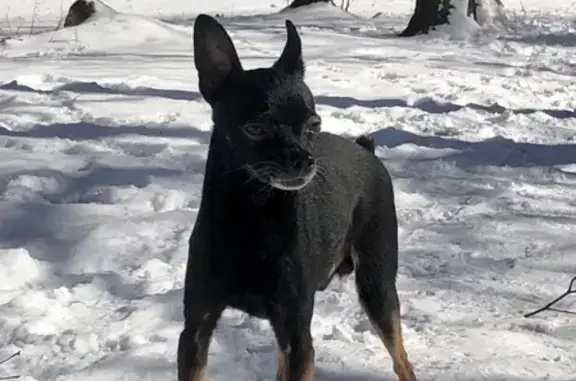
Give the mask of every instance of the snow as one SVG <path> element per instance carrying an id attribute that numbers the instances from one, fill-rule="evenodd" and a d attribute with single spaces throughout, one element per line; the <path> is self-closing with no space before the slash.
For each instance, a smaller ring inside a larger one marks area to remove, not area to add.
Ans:
<path id="1" fill-rule="evenodd" d="M 282 11 L 285 0 L 218 1 L 110 0 L 105 3 L 114 9 L 77 28 L 53 30 L 72 1 L 21 0 L 0 5 L 0 33 L 13 36 L 0 47 L 0 359 L 20 349 L 22 355 L 0 366 L 0 376 L 19 374 L 24 381 L 117 380 L 176 380 L 175 353 L 182 322 L 182 287 L 188 239 L 197 214 L 210 129 L 210 107 L 199 97 L 192 53 L 192 21 L 199 12 L 221 13 L 246 68 L 272 64 L 285 42 L 283 19 L 290 18 L 301 30 L 309 80 L 326 130 L 345 135 L 374 134 L 378 153 L 393 175 L 399 216 L 401 251 L 398 285 L 402 304 L 406 347 L 420 380 L 429 381 L 573 381 L 576 374 L 576 323 L 572 316 L 547 311 L 527 320 L 523 316 L 564 292 L 576 268 L 576 11 L 564 0 L 508 0 L 503 10 L 484 9 L 480 27 L 462 17 L 429 35 L 402 40 L 393 36 L 406 25 L 414 4 L 409 0 L 356 0 L 350 14 L 320 5 L 304 11 Z M 394 380 L 391 362 L 358 304 L 351 277 L 317 294 L 313 328 L 318 381 Z M 274 379 L 276 358 L 274 338 L 268 323 L 227 309 L 213 338 L 208 369 L 209 380 L 259 381 Z M 567 298 L 561 307 L 576 310 L 576 300 Z"/>

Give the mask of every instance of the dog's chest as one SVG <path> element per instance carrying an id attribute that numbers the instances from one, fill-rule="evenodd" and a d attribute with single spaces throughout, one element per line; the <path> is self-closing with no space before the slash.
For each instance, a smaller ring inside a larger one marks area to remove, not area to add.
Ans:
<path id="1" fill-rule="evenodd" d="M 267 312 L 271 309 L 269 308 L 278 298 L 279 293 L 278 291 L 282 283 L 287 277 L 286 271 L 282 267 L 282 262 L 281 253 L 272 252 L 269 248 L 256 249 L 258 245 L 254 245 L 254 251 L 243 255 L 239 253 L 235 261 L 231 262 L 227 272 L 225 276 L 229 285 L 228 292 L 228 306 L 241 310 L 251 315 L 261 318 L 267 318 Z"/>
<path id="2" fill-rule="evenodd" d="M 322 222 L 321 214 L 326 215 L 320 203 L 296 205 L 292 203 L 288 205 L 278 202 L 253 211 L 248 203 L 228 203 L 223 221 L 211 217 L 212 226 L 219 226 L 218 245 L 221 249 L 219 259 L 225 263 L 216 264 L 223 283 L 227 285 L 228 305 L 257 317 L 266 318 L 266 312 L 275 304 L 284 304 L 286 300 L 298 299 L 298 295 L 290 295 L 291 290 L 307 290 L 306 293 L 315 291 L 320 283 L 325 283 L 331 269 L 337 264 L 343 237 L 348 227 L 344 218 L 336 218 L 337 224 Z"/>

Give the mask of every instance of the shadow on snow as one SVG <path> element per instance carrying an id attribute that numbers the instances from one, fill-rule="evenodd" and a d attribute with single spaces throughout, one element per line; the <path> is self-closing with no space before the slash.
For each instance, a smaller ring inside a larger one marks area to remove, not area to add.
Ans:
<path id="1" fill-rule="evenodd" d="M 317 103 L 343 109 L 349 108 L 355 106 L 370 108 L 382 108 L 403 107 L 416 109 L 433 114 L 444 114 L 461 110 L 467 108 L 492 114 L 503 114 L 507 112 L 515 114 L 531 114 L 541 112 L 558 119 L 576 118 L 576 110 L 558 109 L 543 109 L 527 108 L 509 109 L 497 104 L 489 105 L 483 105 L 474 103 L 470 103 L 463 105 L 447 102 L 441 102 L 428 98 L 424 98 L 413 104 L 401 99 L 384 99 L 362 100 L 351 97 L 339 96 L 328 96 L 324 95 L 315 97 Z"/>

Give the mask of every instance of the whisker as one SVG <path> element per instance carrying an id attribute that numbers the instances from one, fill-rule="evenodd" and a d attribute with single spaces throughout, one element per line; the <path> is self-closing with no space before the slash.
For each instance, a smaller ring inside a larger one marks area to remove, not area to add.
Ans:
<path id="1" fill-rule="evenodd" d="M 267 184 L 263 184 L 263 186 L 256 192 L 252 195 L 252 199 L 255 200 L 261 193 L 266 192 L 264 196 L 267 197 L 268 197 L 273 189 L 273 187 L 266 183 Z"/>
<path id="2" fill-rule="evenodd" d="M 322 165 L 321 166 L 321 162 L 317 162 L 317 170 L 316 174 L 323 180 L 326 182 L 327 182 L 327 178 L 325 172 L 324 174 L 324 169 Z"/>
<path id="3" fill-rule="evenodd" d="M 229 169 L 223 172 L 226 174 L 238 171 L 246 168 L 246 165 L 243 165 L 239 166 L 235 168 Z"/>

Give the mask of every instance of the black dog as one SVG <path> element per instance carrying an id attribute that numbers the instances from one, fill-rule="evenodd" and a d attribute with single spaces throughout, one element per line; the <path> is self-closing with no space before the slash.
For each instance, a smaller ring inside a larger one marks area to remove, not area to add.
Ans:
<path id="1" fill-rule="evenodd" d="M 316 114 L 313 96 L 304 81 L 304 68 L 299 34 L 290 20 L 286 22 L 288 39 L 280 58 L 271 68 L 244 71 L 232 42 L 224 28 L 214 18 L 200 14 L 194 24 L 194 57 L 202 96 L 211 105 L 214 125 L 208 155 L 200 209 L 190 241 L 184 300 L 185 323 L 178 346 L 178 381 L 204 381 L 208 349 L 212 333 L 224 309 L 228 307 L 240 309 L 253 316 L 269 319 L 280 347 L 277 381 L 310 381 L 314 379 L 314 352 L 310 328 L 315 292 L 325 288 L 334 274 L 345 275 L 355 270 L 359 299 L 393 360 L 395 373 L 401 381 L 416 381 L 403 345 L 396 281 L 398 261 L 397 223 L 392 183 L 387 170 L 373 153 L 375 144 L 365 136 L 355 142 L 321 131 L 321 118 Z"/>

